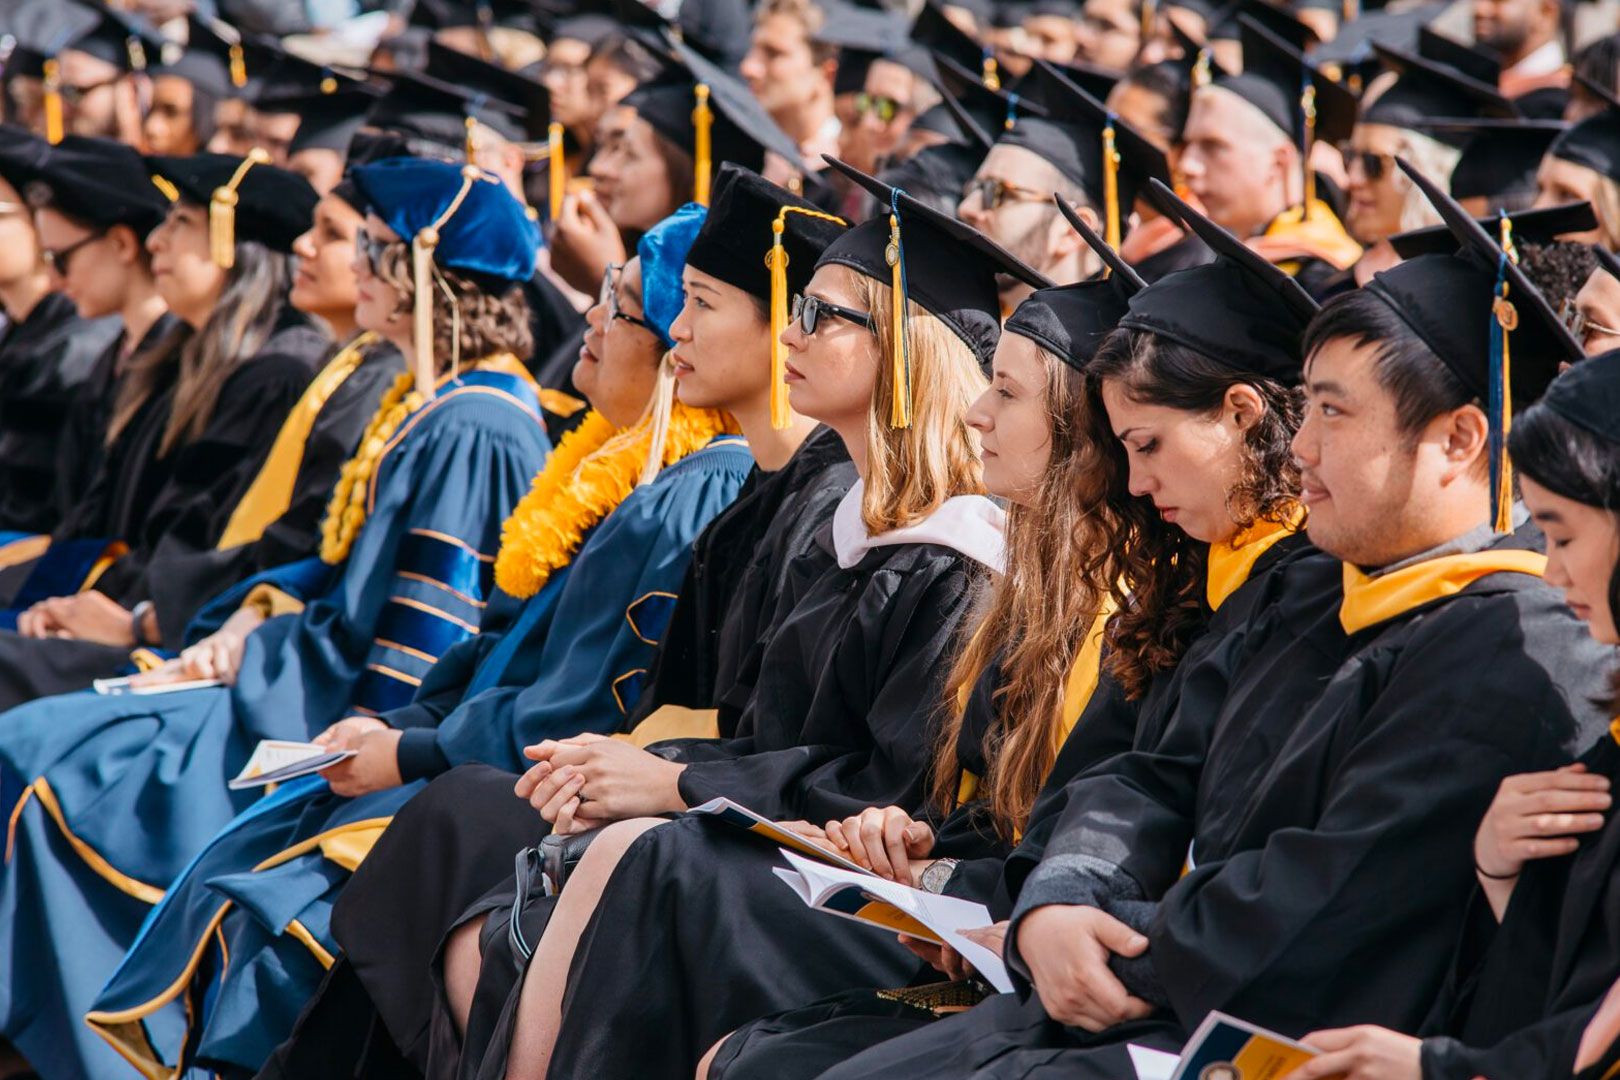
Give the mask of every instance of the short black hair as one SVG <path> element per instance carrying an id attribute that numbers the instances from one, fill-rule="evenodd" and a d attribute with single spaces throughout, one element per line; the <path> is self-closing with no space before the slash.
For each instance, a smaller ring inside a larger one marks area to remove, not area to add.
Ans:
<path id="1" fill-rule="evenodd" d="M 1191 83 L 1189 75 L 1180 63 L 1172 61 L 1163 61 L 1139 68 L 1127 75 L 1121 82 L 1125 85 L 1132 86 L 1157 96 L 1165 102 L 1165 107 L 1155 119 L 1169 132 L 1172 144 L 1181 141 L 1190 108 Z"/>
<path id="2" fill-rule="evenodd" d="M 1572 302 L 1598 264 L 1598 257 L 1589 245 L 1564 241 L 1555 241 L 1547 244 L 1520 242 L 1518 246 L 1521 268 L 1555 311 Z"/>
<path id="3" fill-rule="evenodd" d="M 1412 439 L 1434 418 L 1478 400 L 1472 392 L 1389 305 L 1375 294 L 1359 289 L 1332 299 L 1309 323 L 1303 335 L 1302 351 L 1307 360 L 1330 341 L 1347 339 L 1359 346 L 1376 346 L 1375 373 L 1379 384 L 1394 400 L 1399 431 Z"/>

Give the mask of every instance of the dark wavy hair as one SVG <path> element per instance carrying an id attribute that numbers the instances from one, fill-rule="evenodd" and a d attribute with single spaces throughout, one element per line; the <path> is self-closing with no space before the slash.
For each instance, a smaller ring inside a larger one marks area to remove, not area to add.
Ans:
<path id="1" fill-rule="evenodd" d="M 1120 328 L 1104 341 L 1088 369 L 1088 420 L 1093 427 L 1091 437 L 1107 450 L 1101 456 L 1112 514 L 1104 515 L 1108 546 L 1119 553 L 1124 572 L 1113 584 L 1119 612 L 1109 625 L 1106 667 L 1131 699 L 1142 695 L 1153 676 L 1176 665 L 1203 622 L 1201 595 L 1205 574 L 1207 548 L 1161 518 L 1150 499 L 1130 494 L 1127 452 L 1112 432 L 1102 397 L 1103 383 L 1113 380 L 1135 401 L 1205 416 L 1218 415 L 1228 389 L 1241 383 L 1253 387 L 1266 405 L 1266 414 L 1246 433 L 1243 475 L 1227 493 L 1228 512 L 1241 529 L 1261 520 L 1285 521 L 1291 513 L 1299 494 L 1300 476 L 1290 446 L 1301 419 L 1302 403 L 1299 389 L 1223 365 L 1191 349 L 1147 332 Z"/>
<path id="2" fill-rule="evenodd" d="M 1507 444 L 1515 469 L 1551 492 L 1581 504 L 1601 509 L 1620 519 L 1620 447 L 1563 417 L 1540 401 L 1528 407 L 1514 421 Z M 1611 617 L 1620 620 L 1620 560 L 1612 570 L 1606 597 Z M 1610 709 L 1620 711 L 1620 672 L 1611 685 Z"/>

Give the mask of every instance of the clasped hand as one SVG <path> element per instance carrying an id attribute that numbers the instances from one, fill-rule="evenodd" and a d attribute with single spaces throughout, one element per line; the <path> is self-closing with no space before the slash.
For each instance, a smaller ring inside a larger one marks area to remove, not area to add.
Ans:
<path id="1" fill-rule="evenodd" d="M 218 631 L 184 650 L 178 658 L 135 677 L 131 683 L 140 686 L 160 686 L 167 683 L 204 679 L 216 679 L 226 686 L 234 685 L 239 673 L 247 639 L 264 621 L 263 615 L 255 608 L 241 608 L 232 614 Z"/>
<path id="2" fill-rule="evenodd" d="M 1093 1032 L 1103 1031 L 1129 1020 L 1148 1017 L 1154 1009 L 1149 1003 L 1130 994 L 1108 965 L 1112 955 L 1134 958 L 1146 952 L 1149 942 L 1145 936 L 1096 907 L 1070 905 L 1048 905 L 1036 908 L 1022 920 L 1017 937 L 1018 950 L 1031 975 L 1032 982 L 1047 1014 L 1060 1023 Z"/>
<path id="3" fill-rule="evenodd" d="M 588 733 L 561 740 L 549 740 L 525 748 L 524 756 L 536 762 L 514 785 L 517 796 L 527 800 L 552 826 L 553 832 L 564 835 L 591 830 L 627 818 L 655 816 L 687 809 L 677 784 L 685 766 L 665 760 L 625 741 Z"/>

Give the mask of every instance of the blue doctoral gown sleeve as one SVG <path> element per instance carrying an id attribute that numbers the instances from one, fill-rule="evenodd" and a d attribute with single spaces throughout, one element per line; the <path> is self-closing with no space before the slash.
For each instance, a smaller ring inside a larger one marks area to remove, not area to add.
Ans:
<path id="1" fill-rule="evenodd" d="M 663 471 L 654 483 L 635 491 L 598 526 L 576 556 L 554 598 L 543 591 L 530 602 L 551 602 L 550 626 L 561 632 L 544 634 L 538 681 L 527 687 L 494 688 L 463 704 L 432 734 L 444 767 L 475 761 L 510 770 L 523 769 L 522 747 L 538 741 L 587 731 L 608 732 L 619 727 L 635 701 L 691 557 L 693 543 L 706 524 L 735 497 L 753 463 L 745 445 L 731 438 L 698 452 Z M 405 740 L 424 739 L 429 732 L 406 732 Z"/>

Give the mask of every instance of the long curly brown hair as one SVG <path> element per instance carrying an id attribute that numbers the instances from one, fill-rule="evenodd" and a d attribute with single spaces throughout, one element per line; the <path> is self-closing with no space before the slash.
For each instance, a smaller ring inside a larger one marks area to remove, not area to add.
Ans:
<path id="1" fill-rule="evenodd" d="M 1108 626 L 1106 669 L 1121 684 L 1128 698 L 1140 697 L 1155 674 L 1174 667 L 1205 620 L 1200 598 L 1205 578 L 1207 548 L 1161 518 L 1149 498 L 1131 495 L 1127 454 L 1111 430 L 1101 394 L 1105 381 L 1118 383 L 1132 400 L 1205 416 L 1218 415 L 1230 387 L 1246 383 L 1258 393 L 1266 406 L 1265 414 L 1246 431 L 1242 476 L 1226 495 L 1230 518 L 1242 529 L 1260 520 L 1287 521 L 1297 501 L 1301 478 L 1290 448 L 1303 411 L 1299 388 L 1240 371 L 1152 333 L 1121 328 L 1102 344 L 1088 369 L 1086 417 L 1092 426 L 1091 437 L 1102 449 L 1101 464 L 1111 513 L 1100 517 L 1107 547 L 1118 553 L 1122 572 L 1110 582 L 1119 610 Z"/>
<path id="2" fill-rule="evenodd" d="M 533 343 L 529 308 L 521 286 L 466 272 L 436 267 L 436 272 L 444 281 L 455 298 L 458 318 L 453 318 L 449 301 L 437 286 L 433 292 L 434 354 L 441 367 L 447 367 L 456 354 L 465 364 L 501 353 L 510 353 L 526 364 L 531 358 Z M 377 263 L 376 274 L 398 292 L 401 301 L 395 315 L 407 320 L 412 316 L 415 288 L 408 245 L 401 242 L 388 245 Z M 459 355 L 453 348 L 453 336 L 459 321 L 460 340 Z"/>
<path id="3" fill-rule="evenodd" d="M 963 704 L 980 674 L 994 662 L 1000 665 L 995 722 L 988 751 L 989 767 L 978 788 L 998 835 L 1010 841 L 1027 819 L 1036 795 L 1060 751 L 1060 722 L 1069 674 L 1118 572 L 1102 523 L 1108 513 L 1098 445 L 1088 430 L 1085 376 L 1042 348 L 1047 371 L 1046 410 L 1051 436 L 1050 457 L 1034 500 L 1008 508 L 1005 573 L 983 583 L 970 632 L 962 640 L 946 684 L 946 709 L 933 766 L 933 800 L 946 811 L 956 804 L 961 768 L 956 748 L 963 721 Z"/>

